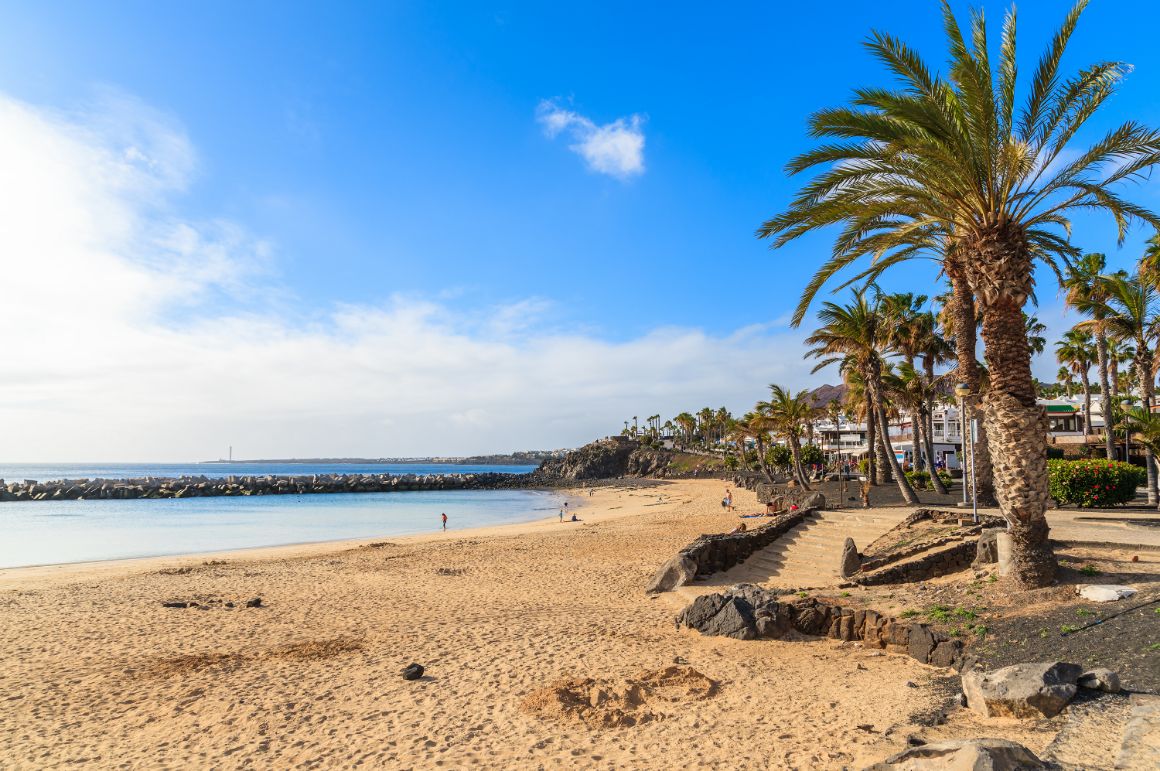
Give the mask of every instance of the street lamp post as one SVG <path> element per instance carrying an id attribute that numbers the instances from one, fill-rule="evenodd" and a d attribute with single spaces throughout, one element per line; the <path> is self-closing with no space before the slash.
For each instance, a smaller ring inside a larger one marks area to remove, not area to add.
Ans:
<path id="1" fill-rule="evenodd" d="M 965 452 L 967 444 L 967 431 L 969 427 L 970 445 L 970 475 L 971 501 L 973 517 L 973 522 L 977 524 L 979 520 L 978 516 L 975 459 L 975 445 L 977 433 L 977 418 L 972 415 L 969 424 L 966 419 L 965 407 L 966 397 L 971 393 L 968 385 L 964 383 L 956 384 L 955 392 L 959 399 L 963 434 L 962 439 Z M 965 508 L 967 489 L 964 481 L 964 495 L 963 504 Z"/>
<path id="2" fill-rule="evenodd" d="M 955 386 L 955 393 L 958 398 L 959 406 L 960 437 L 963 450 L 963 457 L 959 463 L 962 469 L 963 487 L 963 499 L 961 504 L 964 508 L 968 502 L 967 471 L 965 461 L 967 450 L 967 425 L 965 405 L 965 398 L 971 393 L 968 384 L 960 383 Z M 971 487 L 974 488 L 973 479 L 974 471 L 972 462 L 971 477 Z"/>

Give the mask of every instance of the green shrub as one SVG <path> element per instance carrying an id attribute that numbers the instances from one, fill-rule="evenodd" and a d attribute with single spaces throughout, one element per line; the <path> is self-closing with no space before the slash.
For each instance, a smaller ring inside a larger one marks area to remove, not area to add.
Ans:
<path id="1" fill-rule="evenodd" d="M 823 451 L 815 445 L 809 444 L 802 446 L 800 456 L 802 464 L 806 466 L 820 465 L 824 463 L 825 459 Z"/>
<path id="2" fill-rule="evenodd" d="M 786 445 L 774 444 L 766 451 L 766 462 L 769 466 L 780 469 L 786 468 L 791 464 L 792 458 L 791 450 Z"/>
<path id="3" fill-rule="evenodd" d="M 916 489 L 934 489 L 930 473 L 923 470 L 913 470 L 906 472 L 906 476 L 911 485 Z M 943 482 L 944 486 L 950 486 L 952 481 L 951 476 L 946 471 L 938 471 L 939 479 Z"/>
<path id="4" fill-rule="evenodd" d="M 907 479 L 915 489 L 925 489 L 932 488 L 930 475 L 927 471 L 913 470 L 905 473 Z"/>
<path id="5" fill-rule="evenodd" d="M 1109 507 L 1129 502 L 1134 498 L 1137 487 L 1145 483 L 1147 474 L 1144 469 L 1127 463 L 1097 459 L 1083 460 L 1048 460 L 1049 490 L 1052 497 L 1060 504 L 1071 504 L 1092 508 Z"/>

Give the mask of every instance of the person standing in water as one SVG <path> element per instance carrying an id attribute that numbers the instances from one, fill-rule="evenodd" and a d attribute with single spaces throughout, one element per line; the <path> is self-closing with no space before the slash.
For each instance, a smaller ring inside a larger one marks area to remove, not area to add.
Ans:
<path id="1" fill-rule="evenodd" d="M 446 531 L 448 518 L 446 513 L 442 513 L 441 516 L 442 526 L 442 530 Z"/>

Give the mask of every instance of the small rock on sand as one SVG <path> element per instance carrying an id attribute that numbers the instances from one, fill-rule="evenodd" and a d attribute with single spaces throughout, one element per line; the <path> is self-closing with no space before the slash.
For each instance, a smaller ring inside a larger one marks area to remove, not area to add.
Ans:
<path id="1" fill-rule="evenodd" d="M 1000 739 L 981 738 L 977 739 L 946 741 L 912 747 L 867 768 L 866 771 L 896 771 L 900 769 L 911 771 L 942 771 L 946 769 L 977 769 L 989 771 L 1025 771 L 1049 768 L 1034 753 L 1018 743 Z"/>
<path id="2" fill-rule="evenodd" d="M 403 679 L 411 681 L 416 680 L 422 677 L 425 670 L 423 666 L 414 662 L 402 669 L 402 675 Z"/>

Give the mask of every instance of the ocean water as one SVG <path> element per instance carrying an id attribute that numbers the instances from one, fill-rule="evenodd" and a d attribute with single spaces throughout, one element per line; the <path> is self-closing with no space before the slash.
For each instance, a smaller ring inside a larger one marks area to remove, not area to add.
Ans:
<path id="1" fill-rule="evenodd" d="M 357 538 L 381 538 L 440 530 L 440 513 L 448 514 L 450 530 L 535 520 L 553 516 L 565 499 L 551 492 L 512 490 L 483 490 L 227 497 L 174 499 L 16 502 L 0 502 L 0 568 L 140 557 L 202 553 L 256 547 Z"/>
<path id="2" fill-rule="evenodd" d="M 9 482 L 31 480 L 42 482 L 64 479 L 120 479 L 152 476 L 158 477 L 203 476 L 214 478 L 222 478 L 233 475 L 244 476 L 373 473 L 377 474 L 528 473 L 537 467 L 532 465 L 484 465 L 417 463 L 329 463 L 214 463 L 159 464 L 116 464 L 76 463 L 60 464 L 0 463 L 0 478 Z"/>

